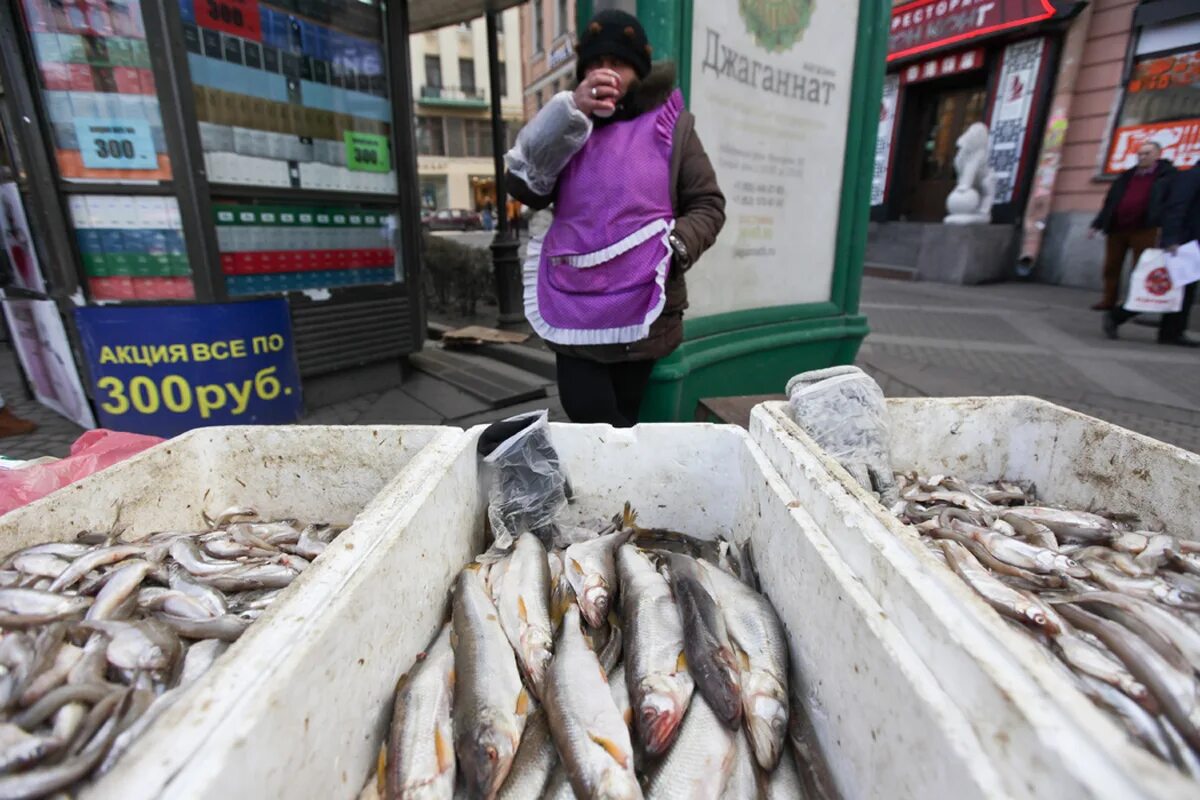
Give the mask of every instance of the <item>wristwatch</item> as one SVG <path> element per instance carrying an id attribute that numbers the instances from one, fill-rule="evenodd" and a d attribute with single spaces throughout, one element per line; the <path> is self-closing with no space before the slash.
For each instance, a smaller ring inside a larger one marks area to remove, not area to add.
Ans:
<path id="1" fill-rule="evenodd" d="M 679 261 L 681 265 L 685 266 L 690 263 L 688 253 L 685 245 L 674 231 L 668 236 L 668 241 L 676 257 Z"/>

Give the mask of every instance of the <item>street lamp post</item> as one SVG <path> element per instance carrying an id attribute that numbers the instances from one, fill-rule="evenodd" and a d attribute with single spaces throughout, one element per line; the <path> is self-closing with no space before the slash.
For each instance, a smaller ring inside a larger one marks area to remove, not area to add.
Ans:
<path id="1" fill-rule="evenodd" d="M 499 313 L 498 321 L 501 326 L 519 325 L 523 320 L 523 295 L 517 233 L 510 229 L 507 211 L 507 196 L 504 180 L 505 124 L 501 110 L 501 65 L 499 61 L 497 19 L 499 13 L 490 2 L 486 14 L 491 110 L 492 146 L 494 163 L 496 195 L 497 231 L 491 247 Z"/>

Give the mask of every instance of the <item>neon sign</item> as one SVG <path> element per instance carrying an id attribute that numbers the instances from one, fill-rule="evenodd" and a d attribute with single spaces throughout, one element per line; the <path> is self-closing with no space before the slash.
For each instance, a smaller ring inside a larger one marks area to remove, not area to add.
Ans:
<path id="1" fill-rule="evenodd" d="M 892 61 L 956 43 L 970 40 L 1008 29 L 1033 24 L 1053 17 L 1057 12 L 1050 0 L 916 0 L 893 9 L 891 20 L 888 61 Z"/>

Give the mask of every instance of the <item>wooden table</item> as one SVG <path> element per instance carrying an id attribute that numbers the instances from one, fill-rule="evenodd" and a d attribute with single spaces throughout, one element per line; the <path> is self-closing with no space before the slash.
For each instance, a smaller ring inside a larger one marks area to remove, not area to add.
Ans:
<path id="1" fill-rule="evenodd" d="M 736 425 L 748 430 L 751 411 L 758 404 L 769 401 L 786 401 L 786 396 L 782 394 L 768 394 L 764 395 L 750 395 L 703 398 L 698 402 L 695 413 L 695 422 L 718 422 Z"/>

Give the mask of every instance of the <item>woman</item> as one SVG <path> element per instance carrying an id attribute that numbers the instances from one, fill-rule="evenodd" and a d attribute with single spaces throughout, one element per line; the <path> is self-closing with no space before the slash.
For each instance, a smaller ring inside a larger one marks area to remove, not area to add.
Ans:
<path id="1" fill-rule="evenodd" d="M 685 273 L 716 238 L 725 221 L 725 202 L 709 160 L 694 129 L 694 117 L 684 109 L 672 65 L 651 66 L 651 47 L 638 20 L 625 12 L 600 11 L 584 30 L 577 47 L 577 89 L 558 93 L 522 131 L 507 157 L 509 192 L 527 206 L 543 210 L 553 202 L 554 220 L 544 237 L 530 240 L 524 270 L 526 316 L 534 329 L 556 353 L 560 400 L 570 420 L 626 427 L 635 425 L 655 361 L 671 353 L 681 343 L 683 310 L 687 307 Z"/>

